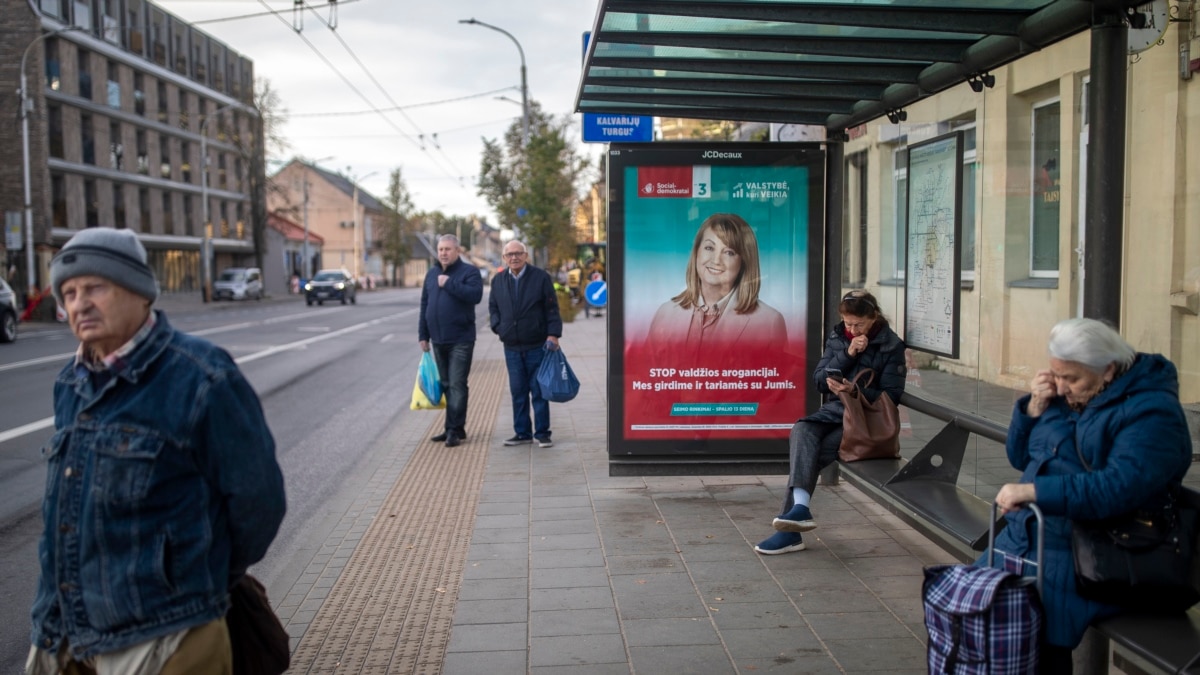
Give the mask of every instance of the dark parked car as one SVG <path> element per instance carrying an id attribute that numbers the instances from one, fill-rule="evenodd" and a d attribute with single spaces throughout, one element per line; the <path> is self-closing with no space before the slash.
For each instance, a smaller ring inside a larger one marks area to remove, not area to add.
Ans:
<path id="1" fill-rule="evenodd" d="M 2 279 L 0 279 L 0 343 L 6 343 L 13 342 L 16 338 L 18 317 L 16 295 L 12 288 Z"/>
<path id="2" fill-rule="evenodd" d="M 338 300 L 343 304 L 347 303 L 356 304 L 356 295 L 357 285 L 350 273 L 342 269 L 328 269 L 320 271 L 304 286 L 306 301 L 310 307 L 315 301 L 319 306 L 326 300 Z"/>

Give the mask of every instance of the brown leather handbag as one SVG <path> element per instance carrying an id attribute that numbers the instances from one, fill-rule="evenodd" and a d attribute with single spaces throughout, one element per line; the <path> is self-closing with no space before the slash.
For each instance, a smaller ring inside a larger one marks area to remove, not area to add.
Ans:
<path id="1" fill-rule="evenodd" d="M 882 392 L 874 402 L 868 400 L 863 390 L 873 382 L 875 374 L 872 369 L 867 368 L 860 371 L 853 379 L 854 389 L 838 395 L 844 406 L 842 441 L 839 448 L 839 461 L 850 462 L 868 459 L 894 459 L 900 457 L 899 444 L 900 421 L 898 408 L 886 392 Z M 869 376 L 865 385 L 859 383 L 865 374 Z"/>

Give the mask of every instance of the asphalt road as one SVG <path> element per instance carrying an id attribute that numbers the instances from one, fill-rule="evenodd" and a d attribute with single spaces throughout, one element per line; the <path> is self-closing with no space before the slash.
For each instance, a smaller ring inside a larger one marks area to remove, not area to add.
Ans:
<path id="1" fill-rule="evenodd" d="M 389 451 L 386 432 L 415 414 L 407 408 L 419 352 L 416 342 L 419 289 L 392 289 L 360 294 L 356 305 L 305 306 L 300 299 L 206 305 L 195 303 L 164 304 L 173 326 L 211 340 L 233 354 L 260 397 L 273 433 L 288 492 L 288 515 L 267 557 L 253 570 L 276 599 L 288 590 L 349 507 L 380 457 Z M 30 607 L 36 578 L 37 537 L 41 527 L 40 502 L 46 476 L 39 449 L 52 433 L 52 385 L 57 372 L 73 353 L 76 342 L 64 325 L 22 325 L 17 342 L 0 346 L 0 674 L 21 672 L 28 648 Z"/>

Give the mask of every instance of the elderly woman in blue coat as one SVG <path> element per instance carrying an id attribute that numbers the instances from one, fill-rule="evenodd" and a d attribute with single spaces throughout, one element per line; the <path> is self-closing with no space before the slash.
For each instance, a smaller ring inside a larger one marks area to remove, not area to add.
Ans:
<path id="1" fill-rule="evenodd" d="M 777 532 L 755 546 L 755 551 L 764 555 L 779 555 L 806 549 L 802 534 L 818 527 L 808 506 L 821 470 L 836 460 L 843 435 L 844 406 L 837 394 L 855 389 L 854 378 L 865 369 L 872 369 L 875 377 L 861 379 L 863 394 L 872 402 L 885 395 L 898 404 L 904 391 L 906 376 L 906 345 L 890 327 L 875 297 L 867 291 L 855 290 L 845 295 L 839 303 L 839 313 L 842 320 L 827 336 L 823 352 L 812 375 L 814 384 L 828 399 L 816 412 L 795 423 L 789 437 L 790 460 L 789 481 L 781 512 L 771 523 Z M 842 372 L 842 376 L 831 376 L 834 370 Z"/>
<path id="2" fill-rule="evenodd" d="M 1049 369 L 1039 371 L 1032 380 L 1030 393 L 1017 401 L 1007 437 L 1007 455 L 1013 467 L 1023 472 L 1020 481 L 1002 486 L 995 501 L 1009 523 L 996 539 L 997 551 L 1028 560 L 1036 548 L 1036 526 L 1031 512 L 1022 506 L 1036 502 L 1045 515 L 1045 554 L 1042 598 L 1047 617 L 1047 629 L 1042 651 L 1042 672 L 1072 673 L 1071 655 L 1092 620 L 1118 612 L 1120 608 L 1083 599 L 1076 593 L 1073 556 L 1070 545 L 1071 521 L 1103 519 L 1166 500 L 1169 490 L 1178 489 L 1191 463 L 1192 447 L 1184 413 L 1179 401 L 1177 371 L 1172 363 L 1161 355 L 1138 353 L 1110 326 L 1092 319 L 1069 319 L 1056 324 L 1049 335 Z"/>

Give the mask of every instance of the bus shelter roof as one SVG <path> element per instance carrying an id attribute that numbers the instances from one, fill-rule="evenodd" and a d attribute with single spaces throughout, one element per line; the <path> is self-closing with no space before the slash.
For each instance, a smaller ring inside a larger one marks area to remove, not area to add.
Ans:
<path id="1" fill-rule="evenodd" d="M 967 81 L 979 90 L 990 85 L 991 70 L 1093 26 L 1093 18 L 1139 4 L 1131 0 L 600 0 L 576 99 L 576 112 L 819 125 L 836 132 L 900 110 L 915 102 Z"/>

